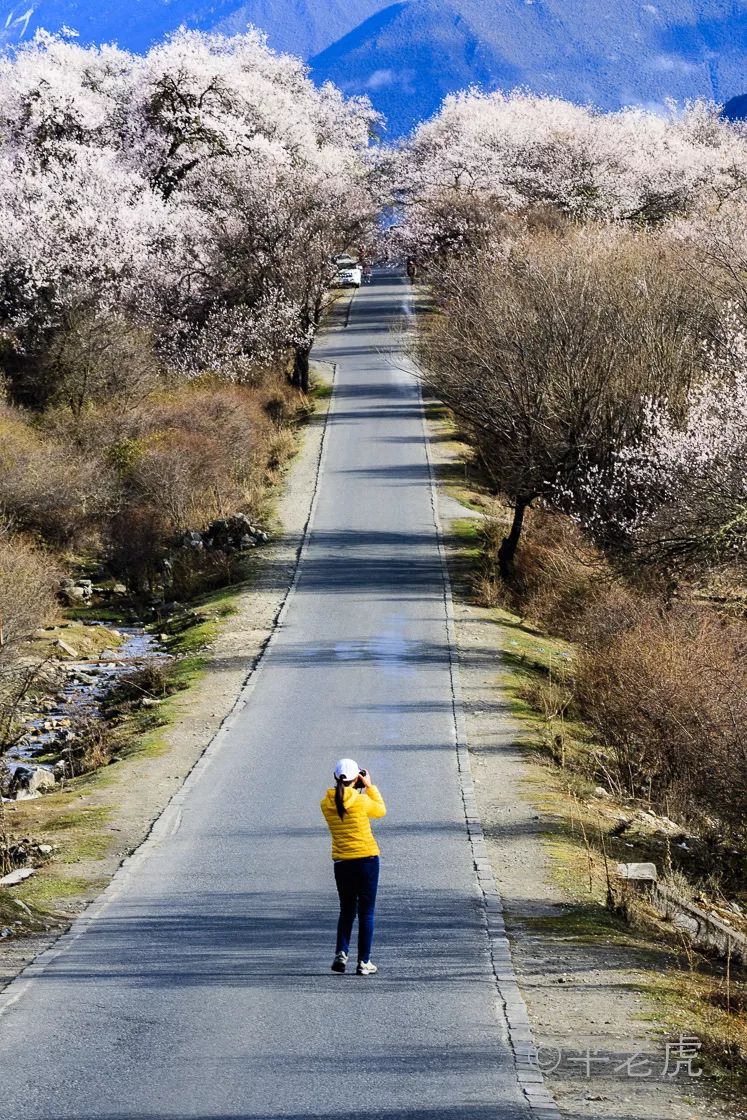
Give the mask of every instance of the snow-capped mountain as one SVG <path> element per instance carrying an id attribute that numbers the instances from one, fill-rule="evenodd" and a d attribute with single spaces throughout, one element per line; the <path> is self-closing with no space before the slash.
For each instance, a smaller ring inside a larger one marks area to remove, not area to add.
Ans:
<path id="1" fill-rule="evenodd" d="M 125 48 L 141 51 L 179 25 L 239 32 L 251 22 L 267 32 L 271 46 L 306 57 L 317 79 L 330 78 L 349 93 L 366 93 L 389 120 L 389 135 L 398 135 L 435 110 L 443 94 L 476 83 L 492 88 L 520 86 L 610 108 L 626 104 L 661 105 L 669 96 L 679 100 L 703 96 L 725 101 L 744 93 L 747 80 L 743 69 L 747 44 L 747 0 L 660 0 L 644 3 L 627 0 L 373 0 L 167 0 L 108 0 L 98 5 L 89 0 L 23 0 L 0 15 L 0 40 L 10 44 L 30 37 L 39 26 L 55 31 L 66 25 L 78 31 L 82 43 L 116 40 Z"/>

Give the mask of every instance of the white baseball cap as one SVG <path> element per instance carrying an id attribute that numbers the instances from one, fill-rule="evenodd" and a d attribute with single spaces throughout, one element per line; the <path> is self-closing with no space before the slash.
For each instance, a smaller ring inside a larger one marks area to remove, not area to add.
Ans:
<path id="1" fill-rule="evenodd" d="M 335 763 L 334 773 L 335 779 L 342 779 L 345 781 L 351 781 L 358 777 L 360 769 L 356 761 L 349 758 L 342 758 Z"/>

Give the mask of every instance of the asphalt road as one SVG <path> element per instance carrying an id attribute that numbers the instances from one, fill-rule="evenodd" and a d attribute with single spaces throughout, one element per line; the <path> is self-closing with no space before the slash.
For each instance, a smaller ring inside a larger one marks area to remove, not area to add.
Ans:
<path id="1" fill-rule="evenodd" d="M 407 286 L 396 276 L 380 274 L 356 295 L 347 327 L 341 323 L 321 340 L 316 355 L 338 364 L 310 539 L 286 613 L 243 707 L 142 850 L 55 957 L 13 989 L 15 1000 L 0 1018 L 0 1118 L 6 1120 L 234 1120 L 350 1118 L 505 1120 L 529 1115 L 517 1086 L 495 993 L 459 790 L 443 584 L 417 385 L 397 358 L 392 330 L 410 296 Z M 332 975 L 336 902 L 328 837 L 318 804 L 335 760 L 349 754 L 371 770 L 387 801 L 388 816 L 375 826 L 383 852 L 374 978 Z"/>

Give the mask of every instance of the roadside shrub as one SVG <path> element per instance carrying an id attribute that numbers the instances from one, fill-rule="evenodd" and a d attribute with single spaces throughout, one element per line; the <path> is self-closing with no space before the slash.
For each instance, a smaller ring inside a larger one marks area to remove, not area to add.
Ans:
<path id="1" fill-rule="evenodd" d="M 569 229 L 560 235 L 542 229 L 530 234 L 520 231 L 490 251 L 453 259 L 439 276 L 436 294 L 443 306 L 416 340 L 416 355 L 425 384 L 452 409 L 466 427 L 490 484 L 511 503 L 514 517 L 498 552 L 500 575 L 509 583 L 516 579 L 516 555 L 527 511 L 538 500 L 559 511 L 581 506 L 589 470 L 607 471 L 619 449 L 635 443 L 644 423 L 642 402 L 646 397 L 675 399 L 688 388 L 702 361 L 701 338 L 716 315 L 711 302 L 684 270 L 667 238 L 610 229 Z"/>
<path id="2" fill-rule="evenodd" d="M 107 562 L 113 574 L 122 580 L 133 593 L 140 595 L 148 593 L 162 582 L 164 571 L 163 565 L 169 533 L 169 526 L 157 505 L 139 504 L 131 502 L 115 513 L 109 521 L 107 536 Z"/>
<path id="3" fill-rule="evenodd" d="M 49 558 L 24 541 L 0 531 L 0 741 L 10 732 L 19 705 L 36 675 L 36 667 L 21 663 L 19 656 L 24 642 L 55 613 L 55 590 L 59 576 Z"/>
<path id="4" fill-rule="evenodd" d="M 0 668 L 14 657 L 22 643 L 30 638 L 34 631 L 45 623 L 54 613 L 56 604 L 55 596 L 58 574 L 49 558 L 22 540 L 0 533 Z"/>
<path id="5" fill-rule="evenodd" d="M 129 473 L 129 485 L 143 500 L 159 502 L 174 530 L 203 525 L 215 517 L 225 516 L 238 510 L 255 513 L 247 504 L 246 494 L 265 484 L 272 441 L 281 434 L 263 409 L 264 390 L 205 380 L 156 397 L 142 412 L 138 443 L 139 453 Z"/>
<path id="6" fill-rule="evenodd" d="M 225 552 L 219 549 L 198 550 L 187 547 L 177 546 L 169 551 L 167 571 L 164 578 L 164 593 L 170 598 L 184 602 L 197 594 L 222 587 L 235 582 L 245 570 L 246 554 L 242 552 Z"/>
<path id="7" fill-rule="evenodd" d="M 518 578 L 515 586 L 503 589 L 502 601 L 514 611 L 576 644 L 574 661 L 554 681 L 537 680 L 526 696 L 549 720 L 574 712 L 591 723 L 603 744 L 602 754 L 587 753 L 578 761 L 587 777 L 597 777 L 598 762 L 624 794 L 643 798 L 705 832 L 738 844 L 747 843 L 747 628 L 742 621 L 722 619 L 711 606 L 695 604 L 690 598 L 668 601 L 651 586 L 634 587 L 615 572 L 569 517 L 533 510 L 518 556 Z M 500 534 L 499 524 L 485 535 L 495 554 Z"/>
<path id="8" fill-rule="evenodd" d="M 120 713 L 141 706 L 144 700 L 162 700 L 184 687 L 176 674 L 176 666 L 172 661 L 162 658 L 150 658 L 137 668 L 121 676 L 109 692 L 105 702 L 107 711 Z"/>
<path id="9" fill-rule="evenodd" d="M 121 313 L 96 310 L 72 313 L 66 322 L 52 337 L 42 358 L 36 380 L 38 392 L 44 385 L 47 399 L 41 403 L 63 403 L 76 417 L 94 403 L 116 399 L 119 410 L 129 411 L 156 389 L 159 382 L 159 366 L 152 338 L 146 330 L 132 323 Z"/>
<path id="10" fill-rule="evenodd" d="M 87 773 L 109 764 L 117 752 L 120 742 L 116 727 L 102 719 L 94 718 L 82 718 L 73 725 L 73 738 L 67 743 L 62 752 L 62 759 L 65 764 L 65 776 L 69 778 Z"/>
<path id="11" fill-rule="evenodd" d="M 4 406 L 0 412 L 0 515 L 16 529 L 35 534 L 46 543 L 60 547 L 83 542 L 95 533 L 111 501 L 110 479 L 98 463 L 77 452 L 75 448 L 45 437 L 31 427 L 17 410 Z"/>
<path id="12" fill-rule="evenodd" d="M 566 516 L 541 509 L 531 511 L 524 539 L 518 553 L 516 585 L 505 592 L 513 609 L 539 623 L 550 632 L 572 640 L 580 638 L 582 619 L 608 592 L 612 574 L 604 557 L 590 545 L 579 526 Z"/>
<path id="13" fill-rule="evenodd" d="M 220 439 L 199 432 L 171 429 L 157 434 L 148 441 L 130 473 L 130 485 L 142 502 L 159 508 L 167 525 L 174 531 L 205 523 L 223 511 L 230 512 L 238 498 L 231 474 L 230 454 Z"/>
<path id="14" fill-rule="evenodd" d="M 642 611 L 632 625 L 628 617 L 610 639 L 583 645 L 576 664 L 576 697 L 584 712 L 615 751 L 621 785 L 633 794 L 647 796 L 712 831 L 721 831 L 741 842 L 747 841 L 747 634 L 743 625 L 723 621 L 707 611 L 683 604 L 668 611 Z"/>

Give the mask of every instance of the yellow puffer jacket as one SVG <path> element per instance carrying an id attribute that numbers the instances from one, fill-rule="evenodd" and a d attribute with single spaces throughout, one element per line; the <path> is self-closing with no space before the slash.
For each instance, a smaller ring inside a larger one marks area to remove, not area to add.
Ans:
<path id="1" fill-rule="evenodd" d="M 321 809 L 329 827 L 332 840 L 332 860 L 344 860 L 379 855 L 380 851 L 372 833 L 370 819 L 384 817 L 386 813 L 385 803 L 377 787 L 373 785 L 364 791 L 355 790 L 352 786 L 344 788 L 344 803 L 346 811 L 343 818 L 339 817 L 335 802 L 335 788 L 329 789 L 321 802 Z"/>

